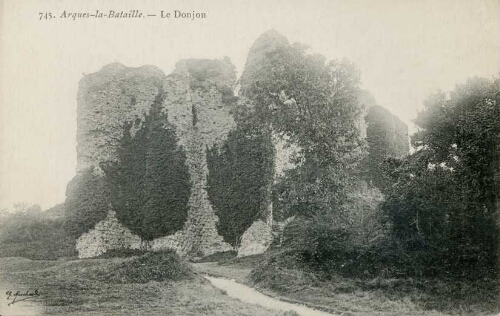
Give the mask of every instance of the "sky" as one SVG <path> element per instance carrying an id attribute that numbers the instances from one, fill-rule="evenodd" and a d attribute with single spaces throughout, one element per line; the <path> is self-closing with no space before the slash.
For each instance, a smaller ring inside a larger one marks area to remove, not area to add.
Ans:
<path id="1" fill-rule="evenodd" d="M 259 35 L 270 29 L 275 29 L 293 42 L 307 43 L 313 52 L 323 54 L 329 59 L 347 58 L 356 64 L 362 74 L 362 86 L 373 94 L 378 103 L 387 108 L 410 126 L 425 98 L 438 90 L 449 91 L 472 76 L 498 77 L 500 69 L 500 0 L 441 0 L 437 1 L 391 0 L 299 0 L 278 1 L 264 0 L 240 1 L 228 0 L 100 1 L 52 0 L 40 1 L 18 0 L 0 0 L 0 209 L 21 202 L 40 204 L 44 210 L 64 201 L 66 186 L 76 172 L 76 115 L 78 83 L 83 75 L 95 72 L 108 63 L 117 62 L 133 67 L 149 64 L 156 65 L 169 75 L 178 60 L 186 58 L 221 58 L 228 55 L 241 75 L 249 48 Z M 141 19 L 61 19 L 63 12 L 96 12 L 137 10 L 158 16 Z M 165 11 L 206 12 L 206 19 L 163 19 L 159 17 L 161 10 Z M 40 21 L 40 13 L 51 13 L 57 18 Z"/>

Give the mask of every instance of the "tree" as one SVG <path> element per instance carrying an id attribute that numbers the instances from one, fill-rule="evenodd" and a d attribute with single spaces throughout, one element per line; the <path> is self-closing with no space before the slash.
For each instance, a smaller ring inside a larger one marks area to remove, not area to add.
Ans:
<path id="1" fill-rule="evenodd" d="M 366 139 L 368 146 L 368 154 L 366 157 L 365 165 L 368 173 L 367 179 L 377 187 L 383 190 L 388 184 L 382 172 L 381 165 L 386 158 L 391 157 L 401 157 L 407 155 L 409 151 L 409 145 L 406 126 L 398 118 L 394 116 L 386 109 L 379 106 L 375 105 L 370 107 L 365 118 L 367 124 Z"/>
<path id="2" fill-rule="evenodd" d="M 293 227 L 297 227 L 286 246 L 301 254 L 311 265 L 325 267 L 333 260 L 340 260 L 344 263 L 344 259 L 350 256 L 349 243 L 351 232 L 346 229 L 350 214 L 350 204 L 354 204 L 352 192 L 357 184 L 357 168 L 365 153 L 364 144 L 360 137 L 359 124 L 362 106 L 359 71 L 348 61 L 326 61 L 325 56 L 306 54 L 307 47 L 299 44 L 290 45 L 284 44 L 266 54 L 266 58 L 262 58 L 259 64 L 251 69 L 251 82 L 245 82 L 243 95 L 251 101 L 254 119 L 266 135 L 276 136 L 297 148 L 297 154 L 290 159 L 294 166 L 276 180 L 273 196 L 273 209 L 281 211 L 285 217 L 296 215 Z"/>
<path id="3" fill-rule="evenodd" d="M 498 271 L 499 211 L 499 174 L 500 132 L 499 81 L 480 78 L 469 79 L 464 85 L 458 85 L 448 98 L 441 92 L 431 96 L 426 100 L 424 111 L 420 112 L 415 122 L 421 130 L 412 137 L 412 144 L 420 150 L 402 161 L 393 161 L 387 173 L 394 180 L 394 185 L 389 189 L 387 200 L 382 207 L 388 214 L 395 240 L 402 243 L 404 251 L 411 256 L 413 261 L 420 261 L 419 269 L 421 273 L 436 273 L 445 271 L 458 276 L 468 276 L 489 275 Z M 427 262 L 431 257 L 436 259 L 435 263 Z"/>
<path id="4" fill-rule="evenodd" d="M 282 199 L 290 202 L 287 208 L 293 213 L 314 214 L 318 212 L 337 213 L 341 212 L 342 206 L 349 199 L 347 194 L 354 181 L 353 174 L 364 152 L 357 125 L 361 111 L 359 80 L 359 72 L 352 64 L 346 61 L 339 62 L 335 61 L 327 62 L 323 56 L 306 54 L 306 47 L 296 44 L 291 46 L 280 47 L 268 54 L 267 60 L 262 68 L 254 72 L 255 80 L 248 89 L 248 94 L 255 106 L 256 115 L 266 128 L 299 147 L 300 151 L 294 162 L 297 167 L 289 172 L 284 179 L 288 184 L 283 186 Z"/>
<path id="5" fill-rule="evenodd" d="M 144 177 L 146 166 L 147 138 L 147 128 L 139 128 L 135 133 L 133 138 L 131 134 L 132 123 L 128 123 L 124 125 L 124 132 L 118 150 L 119 163 L 113 163 L 103 168 L 104 169 L 112 189 L 111 203 L 118 219 L 122 223 L 134 233 L 140 235 L 142 228 L 142 217 L 141 210 L 145 200 Z M 142 126 L 147 125 L 151 119 L 147 118 Z M 141 124 L 140 120 L 136 120 L 135 125 L 138 126 Z"/>
<path id="6" fill-rule="evenodd" d="M 187 218 L 189 196 L 191 191 L 190 175 L 186 163 L 186 156 L 178 141 L 174 127 L 168 124 L 167 120 L 162 120 L 161 108 L 155 105 L 151 111 L 151 121 L 148 139 L 148 147 L 146 155 L 146 164 L 144 178 L 144 203 L 141 209 L 142 223 L 141 236 L 147 240 L 151 240 L 158 237 L 172 234 L 182 229 Z"/>
<path id="7" fill-rule="evenodd" d="M 112 188 L 112 205 L 120 222 L 144 239 L 149 240 L 174 233 L 182 228 L 187 218 L 188 204 L 191 185 L 184 151 L 180 145 L 173 126 L 169 125 L 166 114 L 162 113 L 162 107 L 163 93 L 159 93 L 148 115 L 144 121 L 136 120 L 135 125 L 136 130 L 133 137 L 131 133 L 134 124 L 129 123 L 124 125 L 124 134 L 118 150 L 119 162 L 110 164 L 104 167 L 108 179 Z"/>
<path id="8" fill-rule="evenodd" d="M 207 191 L 219 219 L 217 227 L 224 240 L 235 247 L 239 247 L 242 234 L 258 219 L 266 220 L 263 213 L 268 196 L 267 185 L 272 182 L 274 163 L 274 149 L 268 136 L 260 130 L 254 126 L 240 122 L 237 128 L 229 133 L 227 140 L 220 149 L 215 146 L 207 151 L 207 162 L 209 170 Z"/>
<path id="9" fill-rule="evenodd" d="M 98 222 L 105 219 L 108 213 L 111 201 L 110 196 L 110 188 L 104 176 L 100 173 L 98 168 L 91 167 L 76 175 L 70 182 L 67 187 L 65 206 L 66 212 L 66 227 L 68 234 L 76 238 L 93 228 Z"/>

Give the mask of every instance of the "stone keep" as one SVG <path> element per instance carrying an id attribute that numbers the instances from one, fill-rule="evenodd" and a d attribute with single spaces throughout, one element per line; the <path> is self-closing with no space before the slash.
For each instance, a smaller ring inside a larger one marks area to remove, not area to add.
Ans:
<path id="1" fill-rule="evenodd" d="M 240 79 L 236 81 L 235 68 L 227 58 L 220 60 L 182 60 L 177 63 L 174 71 L 168 77 L 156 66 L 145 66 L 137 68 L 129 68 L 117 63 L 107 65 L 97 72 L 83 77 L 79 84 L 77 115 L 77 176 L 90 168 L 96 176 L 107 177 L 100 166 L 107 163 L 119 163 L 118 150 L 125 126 L 130 126 L 131 136 L 143 126 L 158 95 L 162 94 L 161 111 L 167 114 L 168 123 L 172 125 L 186 154 L 186 161 L 192 185 L 188 205 L 187 219 L 182 229 L 171 235 L 158 238 L 146 243 L 119 222 L 110 204 L 106 218 L 78 238 L 76 247 L 81 258 L 94 257 L 113 249 L 140 249 L 147 245 L 150 250 L 174 249 L 182 256 L 199 257 L 233 249 L 218 233 L 216 211 L 208 198 L 207 187 L 207 148 L 222 145 L 228 134 L 236 125 L 230 109 L 238 105 L 229 101 L 236 96 L 240 98 L 251 98 L 249 86 L 255 81 L 259 68 L 266 64 L 266 54 L 277 48 L 290 45 L 285 37 L 272 30 L 261 35 L 251 47 L 244 70 Z M 254 222 L 242 236 L 238 256 L 245 256 L 265 252 L 272 242 L 272 205 L 271 198 L 263 210 L 264 217 Z M 295 167 L 289 163 L 289 156 L 301 149 L 285 140 L 272 136 L 276 153 L 274 176 L 279 176 L 284 170 Z M 360 117 L 359 127 L 362 137 L 366 137 L 367 121 L 364 117 L 369 108 L 376 105 L 375 101 L 365 96 L 365 113 Z M 398 120 L 394 139 L 401 143 L 407 142 L 407 126 Z M 270 195 L 272 182 L 265 186 Z"/>
<path id="2" fill-rule="evenodd" d="M 97 73 L 85 76 L 81 81 L 78 96 L 78 156 L 77 173 L 90 168 L 102 177 L 106 176 L 99 166 L 104 162 L 118 162 L 117 151 L 126 123 L 135 122 L 131 127 L 132 136 L 148 114 L 157 95 L 162 92 L 164 96 L 162 110 L 168 113 L 168 121 L 175 127 L 179 140 L 186 153 L 189 172 L 192 184 L 188 215 L 183 229 L 172 235 L 155 239 L 150 244 L 152 250 L 172 248 L 182 255 L 202 256 L 221 251 L 232 250 L 231 246 L 223 241 L 216 228 L 217 218 L 207 197 L 206 184 L 208 171 L 206 161 L 206 148 L 223 142 L 227 134 L 235 124 L 229 112 L 231 108 L 223 103 L 222 98 L 228 91 L 232 93 L 232 87 L 236 79 L 233 65 L 227 60 L 183 60 L 177 63 L 175 71 L 169 76 L 165 76 L 157 67 L 147 66 L 136 68 L 128 68 L 119 64 L 112 64 L 103 68 Z M 117 220 L 115 213 L 110 207 L 108 217 L 97 224 L 95 228 L 79 237 L 77 241 L 77 247 L 80 257 L 92 257 L 97 256 L 111 249 L 124 248 L 139 249 L 143 244 L 139 237 L 134 235 Z M 210 72 L 197 73 L 208 68 Z"/>

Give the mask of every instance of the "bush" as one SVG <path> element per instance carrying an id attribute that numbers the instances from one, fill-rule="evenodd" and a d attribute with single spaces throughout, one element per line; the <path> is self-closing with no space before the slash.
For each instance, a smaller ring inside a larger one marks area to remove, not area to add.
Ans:
<path id="1" fill-rule="evenodd" d="M 207 179 L 208 185 L 207 190 L 209 199 L 213 205 L 219 220 L 217 226 L 219 234 L 223 236 L 225 241 L 236 247 L 240 245 L 242 234 L 258 219 L 265 219 L 263 212 L 269 202 L 270 196 L 268 189 L 273 176 L 274 152 L 270 138 L 258 128 L 240 125 L 228 134 L 227 140 L 221 148 L 213 147 L 207 151 L 207 163 L 209 170 Z"/>
<path id="2" fill-rule="evenodd" d="M 194 273 L 189 265 L 183 261 L 173 250 L 168 250 L 159 252 L 149 252 L 139 257 L 135 257 L 130 260 L 125 261 L 114 270 L 108 273 L 104 273 L 99 277 L 114 283 L 146 283 L 150 281 L 163 281 L 168 280 L 177 281 L 187 279 L 193 279 Z"/>
<path id="3" fill-rule="evenodd" d="M 147 252 L 146 250 L 134 249 L 125 248 L 121 249 L 113 249 L 109 250 L 97 257 L 97 258 L 101 259 L 114 258 L 123 258 L 136 256 L 140 256 L 146 254 Z"/>
<path id="4" fill-rule="evenodd" d="M 315 270 L 343 275 L 369 276 L 378 274 L 383 269 L 378 254 L 387 238 L 386 230 L 380 220 L 381 215 L 378 207 L 383 195 L 375 188 L 371 188 L 362 181 L 349 195 L 349 202 L 342 206 L 338 212 L 297 217 L 285 229 L 283 235 L 283 246 L 297 253 L 295 257 Z"/>
<path id="5" fill-rule="evenodd" d="M 231 260 L 237 257 L 237 251 L 227 251 L 225 252 L 218 252 L 207 256 L 202 258 L 202 259 L 196 261 L 197 263 L 208 262 L 221 262 Z"/>
<path id="6" fill-rule="evenodd" d="M 105 219 L 109 210 L 109 206 L 111 202 L 110 195 L 110 188 L 104 176 L 100 174 L 99 169 L 91 167 L 85 170 L 73 178 L 70 182 L 67 187 L 65 206 L 65 213 L 66 222 L 65 226 L 69 235 L 76 239 L 83 233 L 87 232 L 96 225 L 100 221 Z"/>
<path id="7" fill-rule="evenodd" d="M 123 134 L 118 151 L 119 163 L 113 163 L 103 166 L 111 191 L 111 203 L 120 222 L 143 239 L 148 240 L 172 234 L 182 229 L 187 218 L 189 197 L 191 192 L 191 185 L 189 172 L 186 163 L 186 155 L 179 141 L 174 127 L 169 124 L 166 115 L 162 111 L 163 93 L 159 93 L 149 113 L 144 122 L 137 121 L 135 126 L 143 126 L 132 135 L 131 131 L 133 127 L 132 123 L 125 124 Z"/>
<path id="8" fill-rule="evenodd" d="M 23 257 L 31 259 L 46 260 L 54 260 L 63 257 L 71 257 L 76 255 L 75 242 L 72 236 L 68 235 L 64 227 L 64 220 L 59 218 L 52 218 L 44 212 L 39 211 L 35 213 L 25 212 L 19 212 L 7 215 L 1 218 L 0 223 L 0 257 Z"/>

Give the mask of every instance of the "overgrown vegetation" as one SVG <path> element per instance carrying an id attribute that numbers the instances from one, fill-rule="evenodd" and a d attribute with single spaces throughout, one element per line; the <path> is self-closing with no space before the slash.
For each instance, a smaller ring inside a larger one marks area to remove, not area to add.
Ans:
<path id="1" fill-rule="evenodd" d="M 190 178 L 186 163 L 186 156 L 182 147 L 178 144 L 178 140 L 174 127 L 168 123 L 166 115 L 162 113 L 162 92 L 157 97 L 150 111 L 144 122 L 137 121 L 135 135 L 131 135 L 132 124 L 125 124 L 124 129 L 124 134 L 118 150 L 119 163 L 109 165 L 104 168 L 111 188 L 111 204 L 121 222 L 133 232 L 146 240 L 151 240 L 158 237 L 168 235 L 182 229 L 187 217 L 188 203 L 191 187 Z"/>
<path id="2" fill-rule="evenodd" d="M 387 198 L 382 207 L 391 226 L 391 241 L 396 243 L 400 260 L 396 261 L 399 270 L 411 276 L 450 277 L 464 279 L 497 278 L 499 274 L 499 215 L 500 166 L 499 162 L 500 144 L 500 84 L 498 80 L 474 78 L 459 86 L 447 97 L 443 92 L 432 96 L 425 102 L 425 108 L 414 121 L 421 129 L 411 139 L 418 151 L 402 160 L 394 159 L 388 160 L 385 166 L 387 177 L 393 184 L 385 191 Z"/>
<path id="3" fill-rule="evenodd" d="M 367 124 L 366 139 L 369 150 L 363 167 L 367 169 L 367 180 L 374 184 L 378 189 L 392 184 L 384 182 L 383 172 L 381 165 L 387 157 L 401 157 L 406 156 L 409 152 L 409 143 L 407 127 L 398 118 L 391 114 L 388 110 L 376 105 L 372 105 L 368 110 L 368 114 L 364 118 Z"/>
<path id="4" fill-rule="evenodd" d="M 65 208 L 66 212 L 65 216 L 66 220 L 65 226 L 68 234 L 76 239 L 83 233 L 87 232 L 96 225 L 100 221 L 105 219 L 107 215 L 111 201 L 111 191 L 107 182 L 99 168 L 92 167 L 85 170 L 75 176 L 68 184 L 66 194 Z"/>
<path id="5" fill-rule="evenodd" d="M 348 62 L 327 62 L 323 56 L 306 54 L 303 46 L 295 45 L 277 49 L 268 55 L 269 60 L 251 87 L 252 98 L 256 106 L 257 116 L 262 120 L 268 120 L 271 129 L 289 143 L 297 145 L 300 149 L 298 155 L 291 158 L 297 167 L 287 172 L 281 181 L 282 192 L 278 192 L 281 209 L 289 215 L 298 215 L 309 217 L 321 214 L 339 215 L 349 198 L 350 186 L 355 184 L 354 173 L 364 150 L 355 124 L 361 110 L 361 105 L 358 101 L 359 90 L 359 72 Z"/>
<path id="6" fill-rule="evenodd" d="M 358 278 L 364 282 L 376 278 L 394 278 L 416 290 L 428 283 L 430 288 L 421 292 L 430 300 L 449 297 L 447 304 L 436 304 L 444 310 L 453 308 L 453 304 L 479 304 L 482 298 L 488 301 L 493 293 L 498 293 L 499 251 L 499 175 L 500 131 L 499 81 L 475 78 L 456 88 L 448 98 L 442 93 L 430 97 L 415 121 L 420 131 L 411 138 L 417 152 L 400 158 L 406 145 L 394 131 L 387 128 L 387 118 L 376 108 L 370 111 L 368 133 L 370 182 L 379 187 L 385 197 L 379 208 L 376 188 L 368 186 L 367 195 L 373 195 L 373 203 L 355 198 L 360 185 L 362 161 L 365 153 L 354 123 L 359 113 L 359 77 L 351 65 L 344 63 L 325 63 L 323 57 L 307 54 L 299 45 L 273 50 L 250 90 L 257 115 L 276 132 L 300 147 L 299 155 L 294 158 L 295 168 L 286 172 L 276 187 L 277 205 L 287 216 L 296 215 L 295 221 L 286 228 L 284 251 L 253 272 L 252 278 L 263 286 L 288 274 L 280 269 L 308 271 L 321 282 L 338 277 Z M 463 287 L 468 281 L 475 285 L 473 300 L 466 299 Z M 284 292 L 291 279 L 277 280 Z M 365 209 L 365 220 L 355 219 Z M 418 278 L 418 282 L 405 283 L 408 278 Z M 490 302 L 487 308 L 499 308 Z"/>
<path id="7" fill-rule="evenodd" d="M 258 67 L 251 70 L 252 81 L 247 83 L 238 104 L 227 85 L 222 88 L 222 102 L 231 107 L 238 127 L 230 132 L 224 145 L 207 149 L 208 195 L 219 219 L 218 232 L 235 248 L 239 246 L 241 237 L 256 219 L 265 219 L 272 200 L 276 217 L 294 219 L 284 230 L 279 250 L 266 257 L 250 274 L 252 284 L 287 295 L 306 292 L 324 297 L 347 294 L 365 298 L 362 312 L 370 312 L 368 291 L 378 299 L 399 300 L 400 312 L 413 312 L 402 307 L 407 299 L 418 311 L 433 309 L 464 314 L 498 312 L 500 264 L 500 203 L 500 80 L 472 78 L 448 95 L 440 92 L 429 97 L 415 121 L 419 130 L 411 139 L 415 152 L 407 156 L 408 145 L 400 122 L 381 107 L 372 106 L 366 117 L 368 123 L 366 144 L 360 137 L 358 126 L 366 93 L 360 90 L 360 74 L 350 62 L 327 61 L 323 56 L 307 54 L 305 46 L 282 45 L 270 52 Z M 1 218 L 0 255 L 21 255 L 33 258 L 59 257 L 78 235 L 87 231 L 114 209 L 121 223 L 146 240 L 174 233 L 182 228 L 186 220 L 191 186 L 184 152 L 161 107 L 163 96 L 160 92 L 146 120 L 126 124 L 118 153 L 120 163 L 83 170 L 67 187 L 65 234 L 61 219 L 39 217 L 39 209 Z M 109 281 L 121 283 L 140 283 L 192 277 L 192 271 L 172 252 L 141 254 L 97 275 Z M 273 136 L 297 147 L 297 154 L 290 159 L 294 166 L 275 180 Z M 206 77 L 216 76 L 221 62 L 209 62 L 196 70 L 197 61 L 188 63 L 192 89 L 203 90 Z M 227 264 L 244 265 L 229 252 L 215 255 L 205 260 L 223 260 Z M 56 239 L 63 244 L 60 252 L 52 248 Z M 345 311 L 337 299 L 334 312 Z M 199 120 L 193 106 L 193 126 Z M 203 168 L 203 160 L 192 162 L 198 168 Z"/>
<path id="8" fill-rule="evenodd" d="M 360 163 L 365 153 L 365 149 L 357 125 L 362 108 L 360 83 L 358 70 L 349 62 L 326 61 L 323 56 L 307 54 L 304 46 L 296 44 L 291 46 L 282 46 L 267 54 L 267 59 L 261 68 L 253 72 L 254 81 L 248 88 L 247 94 L 255 106 L 255 115 L 263 126 L 285 141 L 298 147 L 298 154 L 291 159 L 296 167 L 286 171 L 275 187 L 275 208 L 283 213 L 284 217 L 295 216 L 296 229 L 290 236 L 288 245 L 311 259 L 311 264 L 321 262 L 326 266 L 336 259 L 340 265 L 346 263 L 335 256 L 346 256 L 348 252 L 356 258 L 362 250 L 357 248 L 365 245 L 350 242 L 356 234 L 360 235 L 363 230 L 359 222 L 355 225 L 357 213 L 363 213 L 367 206 L 373 212 L 376 204 L 360 206 L 354 194 L 361 184 L 357 176 Z M 344 249 L 344 253 L 339 254 L 340 248 Z M 377 222 L 376 217 L 372 222 Z"/>
<path id="9" fill-rule="evenodd" d="M 336 274 L 321 272 L 314 269 L 294 252 L 287 251 L 274 254 L 269 258 L 258 263 L 249 275 L 249 283 L 256 287 L 265 289 L 272 294 L 328 311 L 335 314 L 348 313 L 355 315 L 490 315 L 500 310 L 498 299 L 500 292 L 496 282 L 492 280 L 456 281 L 445 280 L 441 278 L 377 277 L 350 276 L 346 277 Z"/>
<path id="10" fill-rule="evenodd" d="M 67 234 L 64 225 L 64 210 L 57 210 L 57 213 L 50 210 L 43 212 L 38 205 L 17 204 L 14 213 L 8 213 L 4 212 L 0 213 L 0 257 L 23 257 L 33 259 L 39 259 L 52 260 L 63 257 L 71 257 L 76 255 L 74 238 Z"/>
<path id="11" fill-rule="evenodd" d="M 159 252 L 149 252 L 137 257 L 124 261 L 118 266 L 107 271 L 101 271 L 98 277 L 103 278 L 109 282 L 118 283 L 146 283 L 150 281 L 160 281 L 171 280 L 175 281 L 194 278 L 194 274 L 188 264 L 183 261 L 172 249 Z"/>
<path id="12" fill-rule="evenodd" d="M 209 172 L 207 189 L 209 197 L 215 208 L 219 221 L 217 225 L 218 231 L 223 237 L 225 241 L 237 248 L 240 244 L 242 235 L 256 220 L 261 219 L 266 220 L 264 212 L 269 201 L 269 194 L 268 189 L 272 180 L 273 174 L 274 150 L 269 135 L 260 130 L 256 126 L 241 121 L 235 130 L 230 132 L 225 143 L 221 148 L 215 147 L 207 151 L 207 161 Z"/>

